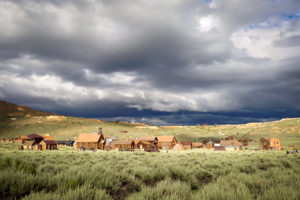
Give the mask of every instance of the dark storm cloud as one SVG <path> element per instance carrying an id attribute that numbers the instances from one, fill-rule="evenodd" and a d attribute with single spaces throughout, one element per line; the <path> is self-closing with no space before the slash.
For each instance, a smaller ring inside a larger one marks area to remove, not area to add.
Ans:
<path id="1" fill-rule="evenodd" d="M 230 0 L 196 1 L 192 0 L 152 1 L 142 0 L 134 2 L 128 0 L 122 1 L 35 1 L 0 1 L 0 98 L 19 103 L 60 113 L 93 117 L 130 117 L 146 115 L 150 118 L 165 112 L 176 112 L 186 110 L 190 112 L 230 112 L 240 110 L 264 111 L 266 113 L 276 109 L 280 110 L 300 112 L 299 82 L 299 34 L 299 20 L 300 2 L 296 0 L 279 1 L 257 0 L 236 1 Z M 166 116 L 165 119 L 177 123 L 182 123 Z M 206 117 L 217 118 L 217 114 L 212 114 Z M 192 115 L 188 114 L 190 121 L 194 121 Z"/>

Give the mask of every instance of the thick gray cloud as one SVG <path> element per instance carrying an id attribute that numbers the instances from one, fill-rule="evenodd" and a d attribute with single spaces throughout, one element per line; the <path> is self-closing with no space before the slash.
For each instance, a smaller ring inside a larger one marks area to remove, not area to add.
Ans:
<path id="1" fill-rule="evenodd" d="M 142 0 L 134 2 L 128 0 L 118 1 L 93 0 L 89 1 L 7 1 L 0 1 L 0 98 L 46 110 L 85 116 L 108 117 L 116 117 L 132 115 L 140 116 L 149 112 L 156 116 L 160 112 L 176 113 L 180 111 L 199 112 L 231 112 L 240 111 L 255 112 L 262 110 L 267 113 L 277 109 L 285 113 L 291 112 L 300 114 L 299 68 L 300 54 L 300 4 L 298 0 L 275 1 L 248 0 L 244 1 L 226 0 L 199 1 L 191 0 L 152 1 Z"/>

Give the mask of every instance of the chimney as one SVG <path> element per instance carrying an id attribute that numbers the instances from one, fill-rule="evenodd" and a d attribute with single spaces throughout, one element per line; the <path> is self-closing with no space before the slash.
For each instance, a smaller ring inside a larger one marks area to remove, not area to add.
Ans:
<path id="1" fill-rule="evenodd" d="M 102 127 L 99 127 L 98 129 L 99 131 L 98 130 L 98 135 L 102 135 Z"/>

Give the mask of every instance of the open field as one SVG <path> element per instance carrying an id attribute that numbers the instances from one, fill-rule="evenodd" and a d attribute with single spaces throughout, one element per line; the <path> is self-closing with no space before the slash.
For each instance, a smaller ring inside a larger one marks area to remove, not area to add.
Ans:
<path id="1" fill-rule="evenodd" d="M 65 147 L 57 151 L 18 151 L 15 144 L 2 144 L 0 146 L 0 199 L 19 199 L 36 200 L 41 199 L 45 200 L 52 199 L 175 199 L 214 199 L 218 200 L 237 199 L 300 199 L 300 155 L 288 155 L 283 151 L 255 151 L 245 150 L 237 152 L 215 152 L 211 150 L 193 150 L 177 152 L 173 151 L 156 153 L 103 151 L 91 152 L 82 152 Z"/>

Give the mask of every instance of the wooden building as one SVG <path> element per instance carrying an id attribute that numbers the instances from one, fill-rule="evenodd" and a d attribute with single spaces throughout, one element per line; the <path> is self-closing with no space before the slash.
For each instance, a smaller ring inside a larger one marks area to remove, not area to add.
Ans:
<path id="1" fill-rule="evenodd" d="M 273 150 L 281 150 L 281 144 L 279 139 L 275 138 L 271 138 L 270 141 L 270 148 Z"/>
<path id="2" fill-rule="evenodd" d="M 220 142 L 220 146 L 226 147 L 225 148 L 225 150 L 227 151 L 236 150 L 234 151 L 241 150 L 243 145 L 237 140 L 221 140 Z"/>
<path id="3" fill-rule="evenodd" d="M 33 146 L 35 142 L 33 141 L 35 140 L 27 140 L 23 142 L 22 146 L 23 148 L 21 149 L 28 150 L 33 150 Z"/>
<path id="4" fill-rule="evenodd" d="M 132 151 L 134 149 L 135 145 L 134 141 L 132 140 L 114 140 L 116 141 L 112 141 L 110 144 L 111 148 L 114 149 L 118 149 L 120 151 Z"/>
<path id="5" fill-rule="evenodd" d="M 202 142 L 193 142 L 192 145 L 192 149 L 202 148 L 203 144 Z"/>
<path id="6" fill-rule="evenodd" d="M 141 143 L 142 147 L 144 150 L 149 149 L 158 149 L 158 138 L 155 136 L 142 136 L 144 137 L 140 137 L 139 139 Z"/>
<path id="7" fill-rule="evenodd" d="M 42 140 L 38 145 L 38 149 L 41 150 L 57 150 L 57 144 L 55 140 Z"/>
<path id="8" fill-rule="evenodd" d="M 140 140 L 139 139 L 135 139 L 133 140 L 134 142 L 134 149 L 142 149 L 142 145 Z"/>
<path id="9" fill-rule="evenodd" d="M 178 143 L 176 137 L 174 136 L 157 136 L 158 144 L 158 148 L 164 150 L 169 150 L 171 149 Z"/>
<path id="10" fill-rule="evenodd" d="M 225 140 L 234 140 L 236 138 L 233 136 L 234 135 L 225 137 Z"/>
<path id="11" fill-rule="evenodd" d="M 237 140 L 221 140 L 220 142 L 220 146 L 242 146 L 242 144 Z"/>
<path id="12" fill-rule="evenodd" d="M 238 140 L 242 145 L 243 146 L 248 146 L 249 143 L 253 141 L 253 140 L 246 138 L 241 138 Z"/>
<path id="13" fill-rule="evenodd" d="M 105 141 L 104 136 L 103 134 L 99 135 L 100 134 L 80 134 L 76 142 L 76 148 L 79 149 L 97 149 L 104 150 Z"/>
<path id="14" fill-rule="evenodd" d="M 214 150 L 217 151 L 225 151 L 225 149 L 226 151 L 225 146 L 214 146 Z"/>
<path id="15" fill-rule="evenodd" d="M 214 142 L 210 141 L 206 143 L 205 146 L 206 149 L 212 149 L 214 146 Z"/>
<path id="16" fill-rule="evenodd" d="M 20 137 L 16 139 L 16 143 L 21 144 L 23 144 L 24 141 L 29 140 L 28 136 L 20 136 Z"/>
<path id="17" fill-rule="evenodd" d="M 275 138 L 268 139 L 264 138 L 261 138 L 259 141 L 259 149 L 264 150 L 281 150 L 281 144 L 279 139 Z"/>
<path id="18" fill-rule="evenodd" d="M 188 141 L 179 142 L 182 144 L 184 150 L 188 150 L 192 149 L 192 142 Z"/>

